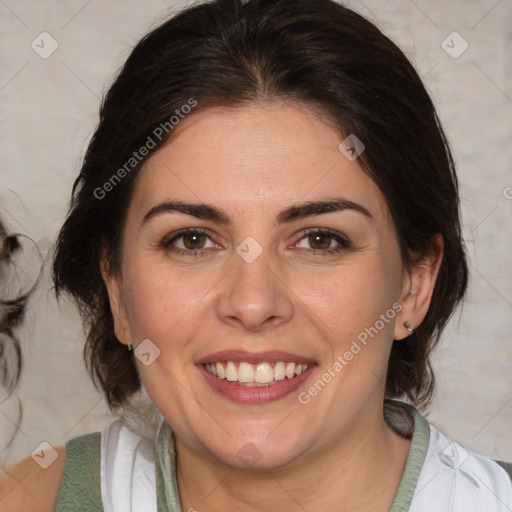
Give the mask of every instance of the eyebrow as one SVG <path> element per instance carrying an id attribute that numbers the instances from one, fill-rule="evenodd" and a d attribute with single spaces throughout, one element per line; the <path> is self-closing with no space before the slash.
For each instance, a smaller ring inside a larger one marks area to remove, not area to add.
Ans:
<path id="1" fill-rule="evenodd" d="M 372 221 L 373 217 L 367 209 L 361 205 L 352 201 L 341 198 L 317 201 L 311 201 L 290 206 L 277 214 L 275 224 L 284 224 L 308 217 L 322 214 L 348 210 L 359 212 Z M 154 217 L 163 213 L 178 212 L 193 216 L 199 219 L 213 221 L 228 226 L 232 225 L 232 220 L 228 214 L 223 210 L 214 206 L 202 203 L 189 203 L 181 201 L 164 201 L 150 209 L 144 216 L 142 220 L 142 225 L 146 223 Z"/>

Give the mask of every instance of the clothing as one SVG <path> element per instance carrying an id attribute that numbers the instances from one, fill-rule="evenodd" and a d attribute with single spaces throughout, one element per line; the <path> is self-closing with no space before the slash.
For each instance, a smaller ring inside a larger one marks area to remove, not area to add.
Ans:
<path id="1" fill-rule="evenodd" d="M 167 422 L 163 420 L 154 443 L 132 432 L 121 420 L 117 420 L 98 433 L 89 434 L 72 439 L 66 445 L 66 463 L 57 501 L 56 512 L 131 512 L 181 512 L 175 470 L 174 436 Z M 465 449 L 457 443 L 451 441 L 434 426 L 429 424 L 412 405 L 396 403 L 413 419 L 412 441 L 404 472 L 390 512 L 483 512 L 510 512 L 512 508 L 512 466 L 497 462 Z M 385 410 L 387 423 L 398 432 L 407 430 L 403 415 L 396 414 L 395 408 Z"/>

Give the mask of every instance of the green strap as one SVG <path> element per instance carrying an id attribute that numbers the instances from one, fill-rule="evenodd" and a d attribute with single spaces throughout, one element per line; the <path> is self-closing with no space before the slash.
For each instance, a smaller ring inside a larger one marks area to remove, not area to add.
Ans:
<path id="1" fill-rule="evenodd" d="M 101 496 L 100 459 L 101 432 L 96 432 L 71 439 L 66 444 L 66 461 L 63 475 L 59 490 L 55 512 L 102 512 L 103 508 Z"/>
<path id="2" fill-rule="evenodd" d="M 404 409 L 409 410 L 414 420 L 414 430 L 411 445 L 402 477 L 395 498 L 391 507 L 390 512 L 404 512 L 409 510 L 416 486 L 418 481 L 428 448 L 430 437 L 430 429 L 428 423 L 414 407 L 403 404 Z"/>
<path id="3" fill-rule="evenodd" d="M 175 442 L 173 434 L 167 422 L 163 420 L 157 440 L 156 455 L 156 477 L 157 499 L 157 512 L 181 512 L 181 507 L 177 485 L 176 470 Z"/>

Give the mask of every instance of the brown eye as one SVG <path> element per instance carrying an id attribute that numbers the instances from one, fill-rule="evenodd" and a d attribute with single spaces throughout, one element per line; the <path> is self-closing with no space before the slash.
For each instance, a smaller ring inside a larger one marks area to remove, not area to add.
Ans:
<path id="1" fill-rule="evenodd" d="M 206 237 L 203 233 L 191 232 L 181 236 L 183 240 L 183 245 L 188 249 L 192 250 L 204 248 L 203 247 L 205 243 Z"/>
<path id="2" fill-rule="evenodd" d="M 187 229 L 175 234 L 171 238 L 168 237 L 161 242 L 161 246 L 167 251 L 182 255 L 187 255 L 196 256 L 205 255 L 208 251 L 208 249 L 219 248 L 213 241 L 209 234 L 210 233 L 197 228 L 195 229 Z"/>
<path id="3" fill-rule="evenodd" d="M 309 234 L 308 241 L 310 245 L 313 249 L 317 249 L 324 250 L 330 248 L 331 243 L 332 241 L 332 237 L 328 235 L 321 233 Z"/>
<path id="4" fill-rule="evenodd" d="M 313 254 L 331 254 L 343 251 L 351 247 L 350 243 L 346 237 L 340 233 L 322 229 L 316 229 L 314 230 L 307 230 L 302 233 L 303 236 L 298 243 L 297 247 L 304 249 Z"/>

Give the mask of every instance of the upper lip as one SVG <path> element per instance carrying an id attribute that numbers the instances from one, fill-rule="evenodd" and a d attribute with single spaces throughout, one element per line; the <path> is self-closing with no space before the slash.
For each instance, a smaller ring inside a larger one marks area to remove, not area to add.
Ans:
<path id="1" fill-rule="evenodd" d="M 280 361 L 287 362 L 293 362 L 303 364 L 313 363 L 312 359 L 286 352 L 275 350 L 259 352 L 252 352 L 241 350 L 223 350 L 208 355 L 198 360 L 197 364 L 202 364 L 219 362 L 223 361 L 246 362 L 253 364 L 257 364 L 263 362 L 276 362 Z"/>

